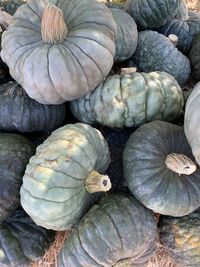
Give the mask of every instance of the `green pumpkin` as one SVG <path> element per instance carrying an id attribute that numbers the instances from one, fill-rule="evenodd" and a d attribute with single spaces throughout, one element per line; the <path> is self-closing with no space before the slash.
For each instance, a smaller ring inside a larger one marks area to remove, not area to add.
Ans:
<path id="1" fill-rule="evenodd" d="M 0 222 L 4 221 L 20 204 L 20 189 L 22 182 L 22 178 L 24 174 L 25 168 L 30 158 L 35 152 L 35 148 L 31 142 L 26 138 L 16 134 L 4 133 L 1 132 L 0 135 L 0 193 Z"/>
<path id="2" fill-rule="evenodd" d="M 108 177 L 100 174 L 105 172 L 110 162 L 110 156 L 107 144 L 100 132 L 88 125 L 80 123 L 75 124 L 69 124 L 56 130 L 48 137 L 44 143 L 37 147 L 36 154 L 30 160 L 26 168 L 25 174 L 23 178 L 23 184 L 21 188 L 21 204 L 24 209 L 36 223 L 48 229 L 61 230 L 69 229 L 79 221 L 86 209 L 94 200 L 97 195 L 91 193 L 102 191 L 106 191 L 110 189 L 110 182 Z"/>
<path id="3" fill-rule="evenodd" d="M 14 18 L 8 29 L 2 34 L 2 47 L 1 56 L 3 60 L 9 67 L 12 76 L 25 90 L 30 97 L 43 104 L 60 104 L 77 98 L 94 89 L 108 74 L 113 64 L 113 59 L 115 52 L 114 42 L 116 37 L 116 25 L 109 9 L 104 5 L 95 0 L 58 0 L 51 0 L 47 1 L 39 0 L 30 0 L 26 4 L 19 7 L 13 18 Z"/>
<path id="4" fill-rule="evenodd" d="M 48 249 L 50 245 L 54 240 L 55 233 L 53 231 L 47 230 L 43 228 L 36 225 L 31 219 L 22 209 L 18 209 L 5 221 L 0 226 L 0 266 L 25 267 L 29 267 L 31 262 L 35 261 L 41 258 Z"/>
<path id="5" fill-rule="evenodd" d="M 17 8 L 26 3 L 28 1 L 26 0 L 0 0 L 0 6 L 2 9 L 4 11 L 10 14 L 11 15 L 12 15 L 16 12 Z"/>
<path id="6" fill-rule="evenodd" d="M 57 128 L 61 125 L 65 118 L 65 114 L 66 110 L 64 104 L 60 105 L 43 105 L 28 97 L 28 96 L 21 86 L 15 82 L 9 82 L 0 86 L 0 130 L 9 131 L 33 132 L 40 131 L 48 131 L 52 129 Z"/>
<path id="7" fill-rule="evenodd" d="M 176 218 L 165 216 L 161 216 L 159 226 L 160 236 L 160 240 L 164 247 L 168 250 L 171 257 L 174 261 L 181 266 L 194 267 L 200 266 L 200 210 L 198 210 L 186 216 L 180 218 Z"/>
<path id="8" fill-rule="evenodd" d="M 158 71 L 164 71 L 168 73 L 174 77 L 182 87 L 185 83 L 189 80 L 191 71 L 190 63 L 187 57 L 182 54 L 167 37 L 154 31 L 144 31 L 139 33 L 138 43 L 136 51 L 134 55 L 134 59 L 140 70 L 145 72 Z"/>
<path id="9" fill-rule="evenodd" d="M 181 114 L 183 106 L 183 97 L 181 88 L 172 76 L 163 72 L 139 73 L 133 73 L 110 76 L 91 93 L 87 94 L 83 97 L 70 103 L 73 115 L 80 121 L 91 124 L 99 123 L 99 124 L 111 127 L 127 127 L 138 126 L 150 121 L 157 119 L 171 121 Z"/>
<path id="10" fill-rule="evenodd" d="M 181 0 L 147 0 L 149 1 L 143 0 L 128 0 L 126 4 L 125 9 L 134 19 L 140 30 L 150 29 L 154 29 L 158 28 L 163 25 L 169 20 L 175 16 L 180 8 Z"/>
<path id="11" fill-rule="evenodd" d="M 165 122 L 155 121 L 142 126 L 133 133 L 126 144 L 123 156 L 123 160 L 124 176 L 132 193 L 143 205 L 157 213 L 173 216 L 183 216 L 192 212 L 200 206 L 200 169 L 196 166 L 192 152 L 184 134 L 183 127 Z"/>
<path id="12" fill-rule="evenodd" d="M 156 222 L 151 211 L 142 206 L 138 201 L 128 194 L 114 194 L 101 199 L 98 204 L 94 205 L 83 218 L 76 229 L 72 233 L 66 241 L 58 259 L 58 267 L 69 267 L 69 266 L 84 267 L 88 266 L 93 267 L 98 267 L 102 266 L 107 267 L 128 266 L 143 266 L 153 254 L 155 250 L 156 238 L 157 231 Z"/>
<path id="13" fill-rule="evenodd" d="M 200 81 L 200 31 L 195 37 L 193 40 L 191 51 L 189 56 L 192 68 L 192 75 L 195 80 L 196 81 Z"/>

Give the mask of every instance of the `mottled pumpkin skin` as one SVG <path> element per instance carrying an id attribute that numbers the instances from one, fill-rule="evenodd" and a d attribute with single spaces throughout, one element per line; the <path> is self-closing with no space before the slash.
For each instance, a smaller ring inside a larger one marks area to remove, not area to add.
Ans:
<path id="1" fill-rule="evenodd" d="M 80 123 L 76 124 L 69 124 L 60 128 L 55 131 L 46 139 L 44 143 L 37 147 L 36 154 L 30 160 L 26 168 L 25 174 L 23 178 L 23 184 L 21 188 L 21 204 L 24 209 L 36 223 L 48 229 L 59 230 L 69 229 L 78 222 L 88 205 L 92 203 L 96 194 L 89 194 L 85 188 L 85 178 L 94 170 L 100 173 L 104 173 L 110 162 L 110 156 L 107 144 L 100 132 L 88 125 Z"/>
<path id="2" fill-rule="evenodd" d="M 175 17 L 176 19 L 181 20 L 187 20 L 188 18 L 188 12 L 189 14 L 188 10 L 187 5 L 185 1 L 186 0 L 181 0 L 181 3 L 178 11 Z"/>
<path id="3" fill-rule="evenodd" d="M 94 89 L 108 74 L 113 64 L 113 59 L 115 52 L 115 48 L 114 41 L 116 37 L 116 25 L 110 11 L 106 6 L 94 0 L 67 0 L 63 1 L 52 0 L 48 1 L 63 10 L 64 19 L 68 29 L 68 34 L 62 43 L 52 45 L 44 42 L 41 33 L 41 18 L 45 5 L 45 1 L 41 0 L 30 0 L 26 4 L 21 6 L 14 15 L 14 19 L 9 28 L 2 34 L 2 50 L 1 55 L 3 60 L 9 67 L 12 76 L 25 90 L 30 97 L 43 104 L 60 104 L 70 100 L 75 99 Z"/>
<path id="4" fill-rule="evenodd" d="M 0 191 L 0 222 L 4 221 L 20 204 L 20 193 L 19 193 L 22 182 L 22 178 L 24 174 L 25 168 L 30 158 L 35 152 L 35 148 L 33 144 L 26 138 L 19 135 L 7 133 L 2 133 L 1 131 L 0 136 L 0 186 L 1 184 Z"/>
<path id="5" fill-rule="evenodd" d="M 195 37 L 193 40 L 191 51 L 189 56 L 192 68 L 192 75 L 195 80 L 196 81 L 200 81 L 200 31 Z"/>
<path id="6" fill-rule="evenodd" d="M 191 71 L 190 63 L 187 57 L 182 54 L 171 42 L 167 37 L 154 31 L 144 31 L 139 33 L 138 43 L 136 51 L 134 54 L 134 59 L 136 63 L 142 71 L 146 72 L 157 71 L 164 71 L 168 73 L 174 77 L 182 87 L 185 83 L 189 80 Z"/>
<path id="7" fill-rule="evenodd" d="M 123 156 L 123 160 L 124 176 L 127 181 L 129 189 L 132 193 L 143 205 L 157 213 L 177 217 L 186 215 L 192 212 L 200 206 L 200 171 L 199 167 L 192 175 L 179 174 L 174 172 L 167 168 L 165 161 L 168 154 L 175 153 L 184 154 L 194 161 L 191 149 L 187 141 L 182 127 L 165 122 L 155 121 L 142 126 L 133 133 L 126 144 Z"/>
<path id="8" fill-rule="evenodd" d="M 170 121 L 172 120 L 181 114 L 183 106 L 183 97 L 181 88 L 173 77 L 168 74 L 163 72 L 141 73 L 135 73 L 110 76 L 91 93 L 87 94 L 83 97 L 70 103 L 73 115 L 80 121 L 91 124 L 97 123 L 111 127 L 127 127 L 138 126 L 150 121 L 158 119 Z"/>
<path id="9" fill-rule="evenodd" d="M 116 23 L 117 27 L 117 38 L 115 42 L 115 48 L 116 50 L 115 55 L 115 59 L 114 57 L 115 62 L 120 62 L 124 61 L 128 59 L 133 55 L 135 51 L 137 46 L 138 36 L 137 26 L 135 22 L 130 15 L 125 12 L 124 10 L 115 8 L 111 8 L 108 10 L 110 10 Z"/>
<path id="10" fill-rule="evenodd" d="M 180 218 L 174 218 L 166 216 L 161 216 L 159 228 L 160 228 L 160 240 L 162 244 L 166 247 L 170 254 L 170 255 L 175 262 L 181 264 L 181 266 L 196 267 L 200 266 L 200 209 L 188 215 Z"/>
<path id="11" fill-rule="evenodd" d="M 156 228 L 156 221 L 153 216 L 153 213 L 140 204 L 137 200 L 128 194 L 114 194 L 101 199 L 98 204 L 94 205 L 83 218 L 77 227 L 66 241 L 58 259 L 58 265 L 61 267 L 70 267 L 68 266 L 84 267 L 88 266 L 93 267 L 98 267 L 102 266 L 109 267 L 114 266 L 119 261 L 125 259 L 131 259 L 136 266 L 141 266 L 142 262 L 146 262 L 151 257 L 155 250 Z"/>
<path id="12" fill-rule="evenodd" d="M 29 267 L 31 262 L 40 259 L 48 249 L 50 245 L 54 240 L 55 234 L 53 231 L 47 230 L 43 228 L 36 225 L 31 219 L 22 209 L 19 209 L 14 212 L 14 214 L 1 224 L 0 229 L 0 265 L 10 267 L 8 266 L 17 267 Z"/>
<path id="13" fill-rule="evenodd" d="M 30 98 L 25 92 L 21 86 L 15 82 L 9 82 L 0 86 L 0 130 L 9 131 L 31 132 L 42 131 L 48 131 L 57 128 L 61 125 L 65 118 L 65 104 L 59 105 L 43 105 Z"/>
<path id="14" fill-rule="evenodd" d="M 16 12 L 17 8 L 26 3 L 28 1 L 26 0 L 0 0 L 0 7 L 2 7 L 2 10 L 10 14 L 11 15 L 12 15 Z"/>
<path id="15" fill-rule="evenodd" d="M 128 0 L 125 6 L 125 10 L 133 17 L 140 30 L 153 29 L 159 28 L 159 27 L 163 25 L 169 20 L 175 16 L 180 8 L 181 0 L 147 0 L 149 1 L 143 0 Z"/>

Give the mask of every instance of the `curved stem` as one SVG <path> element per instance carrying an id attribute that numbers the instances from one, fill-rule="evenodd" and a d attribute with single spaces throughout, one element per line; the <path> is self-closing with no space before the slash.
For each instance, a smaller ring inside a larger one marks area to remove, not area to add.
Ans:
<path id="1" fill-rule="evenodd" d="M 102 192 L 106 192 L 110 190 L 111 188 L 111 183 L 109 177 L 106 175 L 102 175 L 95 171 L 92 171 L 88 176 L 85 181 L 85 187 L 87 192 L 89 193 Z"/>
<path id="2" fill-rule="evenodd" d="M 137 72 L 137 68 L 133 67 L 128 67 L 130 68 L 122 68 L 121 70 L 121 74 L 120 72 L 121 75 L 134 73 Z"/>
<path id="3" fill-rule="evenodd" d="M 117 263 L 112 266 L 114 267 L 131 267 L 132 265 L 131 264 L 131 260 L 129 259 L 124 259 L 117 262 Z"/>
<path id="4" fill-rule="evenodd" d="M 170 34 L 168 37 L 168 38 L 176 48 L 177 45 L 178 43 L 178 36 L 177 36 L 174 34 Z"/>

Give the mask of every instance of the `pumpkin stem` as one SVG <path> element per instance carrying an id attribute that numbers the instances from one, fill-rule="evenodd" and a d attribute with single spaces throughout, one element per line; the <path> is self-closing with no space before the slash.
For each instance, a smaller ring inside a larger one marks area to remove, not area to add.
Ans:
<path id="1" fill-rule="evenodd" d="M 43 39 L 45 43 L 53 44 L 57 43 L 61 43 L 65 38 L 68 32 L 67 27 L 65 23 L 62 10 L 52 4 L 47 4 L 44 9 L 43 11 L 41 23 L 41 31 L 42 39 Z"/>
<path id="2" fill-rule="evenodd" d="M 189 175 L 196 171 L 197 166 L 196 165 L 190 158 L 182 154 L 174 153 L 172 153 L 168 155 L 165 160 L 165 163 L 168 169 L 172 170 L 174 172 L 179 174 L 179 176 L 182 174 Z"/>
<path id="3" fill-rule="evenodd" d="M 124 259 L 117 262 L 117 263 L 112 266 L 114 267 L 131 267 L 132 266 L 131 261 L 130 259 Z"/>
<path id="4" fill-rule="evenodd" d="M 8 13 L 4 11 L 3 12 L 1 7 L 0 10 L 0 21 L 1 31 L 6 30 L 11 23 L 13 19 L 13 16 Z"/>
<path id="5" fill-rule="evenodd" d="M 120 74 L 122 75 L 134 73 L 137 71 L 137 68 L 133 67 L 128 67 L 130 68 L 121 68 L 121 73 Z"/>
<path id="6" fill-rule="evenodd" d="M 89 193 L 102 192 L 106 192 L 110 190 L 111 188 L 111 183 L 109 177 L 106 175 L 102 175 L 95 171 L 92 171 L 88 176 L 85 181 L 85 187 L 87 192 Z"/>
<path id="7" fill-rule="evenodd" d="M 168 34 L 168 38 L 172 43 L 175 47 L 176 47 L 178 43 L 178 36 L 177 36 L 174 34 L 170 34 L 169 36 Z"/>

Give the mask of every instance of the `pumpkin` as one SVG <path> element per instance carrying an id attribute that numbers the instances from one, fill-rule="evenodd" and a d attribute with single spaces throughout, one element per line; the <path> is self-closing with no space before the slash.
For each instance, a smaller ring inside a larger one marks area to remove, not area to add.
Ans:
<path id="1" fill-rule="evenodd" d="M 188 10 L 187 5 L 185 1 L 186 0 L 181 0 L 181 3 L 178 11 L 175 17 L 176 19 L 181 20 L 187 20 L 188 18 Z"/>
<path id="2" fill-rule="evenodd" d="M 180 266 L 184 266 L 193 267 L 200 266 L 200 255 L 199 251 L 200 245 L 200 210 L 198 210 L 186 216 L 179 218 L 175 218 L 167 216 L 161 216 L 160 221 L 159 227 L 160 233 L 160 240 L 165 248 L 169 251 L 171 258 L 177 263 L 182 265 Z"/>
<path id="3" fill-rule="evenodd" d="M 0 222 L 4 221 L 20 204 L 20 193 L 19 193 L 22 182 L 22 177 L 24 174 L 25 168 L 30 158 L 35 152 L 35 148 L 31 142 L 26 138 L 16 134 L 6 133 L 1 132 L 0 135 L 0 186 L 1 184 L 0 191 Z"/>
<path id="4" fill-rule="evenodd" d="M 192 75 L 195 80 L 196 81 L 200 81 L 200 31 L 195 37 L 193 40 L 192 47 L 190 52 L 190 56 L 189 56 L 192 67 Z"/>
<path id="5" fill-rule="evenodd" d="M 129 188 L 132 193 L 143 205 L 157 213 L 172 216 L 183 216 L 192 212 L 200 206 L 200 169 L 196 166 L 192 152 L 184 134 L 183 127 L 160 121 L 155 121 L 144 125 L 137 129 L 130 137 L 126 144 L 123 156 L 123 160 L 124 176 L 127 182 Z"/>
<path id="6" fill-rule="evenodd" d="M 2 48 L 1 55 L 3 60 L 9 67 L 12 76 L 25 90 L 30 97 L 43 104 L 60 104 L 66 101 L 75 99 L 94 89 L 108 74 L 113 64 L 113 59 L 115 52 L 114 41 L 116 37 L 116 25 L 110 11 L 106 6 L 94 0 L 69 0 L 63 1 L 52 0 L 48 2 L 41 0 L 31 0 L 19 7 L 17 11 L 13 16 L 13 20 L 9 27 L 2 35 Z"/>
<path id="7" fill-rule="evenodd" d="M 0 86 L 0 130 L 11 131 L 17 130 L 23 132 L 48 131 L 52 129 L 56 128 L 60 126 L 64 120 L 65 116 L 65 105 L 43 105 L 28 97 L 28 96 L 21 86 L 15 82 L 9 82 Z"/>
<path id="8" fill-rule="evenodd" d="M 189 12 L 188 19 L 183 21 L 182 20 L 174 19 L 168 22 L 162 27 L 158 31 L 166 36 L 167 36 L 171 34 L 175 34 L 178 38 L 178 42 L 177 47 L 181 52 L 186 53 L 191 49 L 192 41 L 195 35 L 199 32 L 200 32 L 200 14 L 198 13 L 193 12 Z"/>
<path id="9" fill-rule="evenodd" d="M 142 71 L 146 72 L 157 71 L 164 71 L 170 74 L 175 77 L 175 78 L 181 86 L 185 84 L 189 79 L 191 71 L 190 63 L 187 57 L 182 54 L 167 37 L 154 31 L 144 31 L 139 33 L 138 43 L 136 51 L 134 55 L 134 59 L 136 63 Z"/>
<path id="10" fill-rule="evenodd" d="M 124 10 L 115 8 L 110 8 L 110 10 L 116 23 L 117 27 L 117 38 L 115 42 L 115 46 L 116 50 L 115 55 L 115 59 L 114 57 L 115 62 L 120 62 L 124 61 L 128 59 L 133 55 L 135 51 L 137 46 L 138 36 L 137 26 L 135 22 L 130 15 L 125 12 Z"/>
<path id="11" fill-rule="evenodd" d="M 69 124 L 58 129 L 51 134 L 44 143 L 37 147 L 36 154 L 30 160 L 26 168 L 25 174 L 23 178 L 23 184 L 21 188 L 21 203 L 24 210 L 28 213 L 35 223 L 48 229 L 59 230 L 64 230 L 69 229 L 77 223 L 87 208 L 97 196 L 91 193 L 107 191 L 111 188 L 110 179 L 105 175 L 99 174 L 105 172 L 110 162 L 110 156 L 107 144 L 100 132 L 88 125 L 80 123 L 75 124 Z"/>
<path id="12" fill-rule="evenodd" d="M 128 194 L 114 194 L 101 199 L 98 204 L 94 205 L 83 218 L 76 229 L 72 233 L 66 241 L 58 259 L 58 266 L 63 267 L 73 266 L 80 267 L 85 267 L 87 266 L 94 267 L 105 266 L 103 267 L 132 266 L 130 262 L 133 262 L 134 266 L 142 266 L 139 264 L 147 262 L 154 252 L 155 250 L 155 242 L 157 231 L 156 222 L 151 211 L 142 206 L 138 201 Z"/>
<path id="13" fill-rule="evenodd" d="M 1 224 L 0 229 L 0 265 L 2 266 L 23 267 L 30 266 L 30 262 L 35 261 L 41 258 L 54 240 L 55 235 L 53 231 L 47 230 L 36 225 L 26 213 L 21 209 L 19 209 L 14 212 L 14 214 Z"/>
<path id="14" fill-rule="evenodd" d="M 183 96 L 181 88 L 173 77 L 167 73 L 161 72 L 142 73 L 132 72 L 131 74 L 132 69 L 127 69 L 127 73 L 130 70 L 130 73 L 123 74 L 110 76 L 91 93 L 87 94 L 83 97 L 70 103 L 72 114 L 80 121 L 90 124 L 99 123 L 99 124 L 111 127 L 129 127 L 142 125 L 146 122 L 158 119 L 170 121 L 174 119 L 181 114 L 183 106 Z"/>
<path id="15" fill-rule="evenodd" d="M 125 10 L 132 16 L 138 26 L 139 29 L 142 30 L 150 29 L 154 29 L 158 28 L 163 25 L 169 20 L 175 16 L 180 8 L 181 0 L 148 0 L 150 1 L 142 0 L 128 0 L 125 6 Z"/>
<path id="16" fill-rule="evenodd" d="M 26 3 L 28 1 L 26 0 L 0 0 L 0 6 L 2 9 L 4 11 L 10 14 L 11 15 L 12 15 L 16 12 L 17 8 Z"/>

